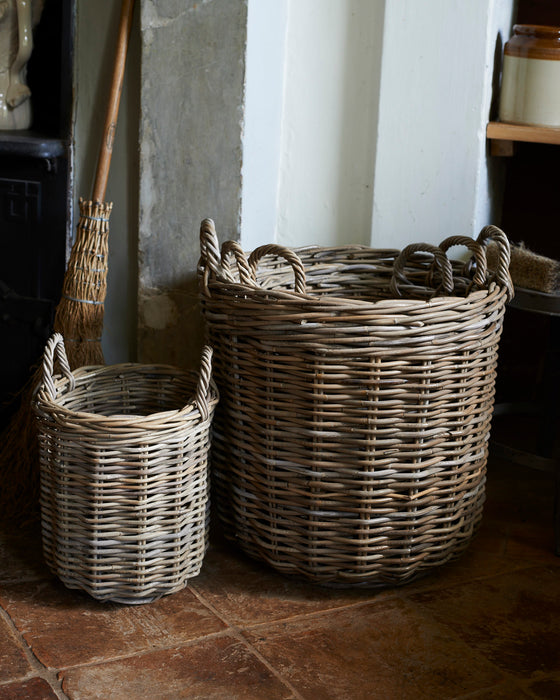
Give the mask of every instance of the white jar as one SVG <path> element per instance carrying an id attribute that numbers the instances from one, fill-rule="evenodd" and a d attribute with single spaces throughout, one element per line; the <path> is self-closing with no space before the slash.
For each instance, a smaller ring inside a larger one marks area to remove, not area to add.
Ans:
<path id="1" fill-rule="evenodd" d="M 560 127 L 560 27 L 554 27 L 535 25 L 514 25 L 514 36 L 505 44 L 499 115 L 500 121 L 528 125 L 552 127 Z"/>

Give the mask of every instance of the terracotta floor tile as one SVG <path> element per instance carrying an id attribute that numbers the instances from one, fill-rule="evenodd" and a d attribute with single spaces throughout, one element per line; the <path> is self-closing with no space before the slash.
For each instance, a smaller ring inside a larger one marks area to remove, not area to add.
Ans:
<path id="1" fill-rule="evenodd" d="M 535 567 L 492 578 L 456 586 L 447 589 L 409 595 L 409 600 L 420 605 L 477 651 L 498 667 L 518 677 L 530 677 L 535 673 L 550 673 L 560 671 L 560 568 L 556 567 Z"/>
<path id="2" fill-rule="evenodd" d="M 458 696 L 455 700 L 534 700 L 534 696 L 528 693 L 513 680 L 509 679 L 494 686 L 462 696 Z"/>
<path id="3" fill-rule="evenodd" d="M 42 678 L 36 677 L 23 682 L 0 686 L 0 700 L 54 700 L 58 697 L 49 684 Z"/>
<path id="4" fill-rule="evenodd" d="M 63 672 L 63 690 L 71 700 L 160 700 L 204 699 L 223 700 L 286 700 L 297 697 L 266 667 L 244 643 L 228 635 L 222 635 L 183 647 L 152 652 L 100 665 L 75 668 Z"/>
<path id="5" fill-rule="evenodd" d="M 537 698 L 541 698 L 544 700 L 557 700 L 560 696 L 560 673 L 558 674 L 554 674 L 550 676 L 539 678 L 528 684 L 528 690 Z"/>
<path id="6" fill-rule="evenodd" d="M 31 671 L 31 667 L 27 659 L 27 657 L 20 643 L 14 635 L 12 630 L 7 622 L 0 617 L 0 682 L 24 677 Z"/>
<path id="7" fill-rule="evenodd" d="M 409 594 L 419 591 L 448 587 L 482 578 L 486 578 L 516 570 L 520 568 L 527 568 L 516 559 L 491 553 L 479 547 L 479 543 L 475 540 L 471 545 L 458 559 L 440 567 L 434 567 L 430 574 L 399 589 L 399 594 Z"/>
<path id="8" fill-rule="evenodd" d="M 560 558 L 554 555 L 552 547 L 552 534 L 539 525 L 530 526 L 512 525 L 505 527 L 503 523 L 487 519 L 482 524 L 480 530 L 466 551 L 457 559 L 441 567 L 433 569 L 429 575 L 402 588 L 400 592 L 405 593 L 451 586 L 461 583 L 487 578 L 526 568 L 531 565 L 543 565 L 560 569 Z M 501 546 L 487 545 L 494 537 L 503 539 Z M 498 529 L 503 527 L 503 534 L 494 534 Z"/>
<path id="9" fill-rule="evenodd" d="M 11 619 L 0 612 L 0 700 L 32 700 L 59 697 L 54 675 L 58 673 L 69 698 L 116 700 L 207 698 L 223 699 L 366 700 L 514 700 L 560 698 L 560 559 L 552 554 L 552 493 L 549 475 L 490 460 L 487 502 L 479 534 L 459 559 L 401 587 L 378 589 L 330 589 L 283 576 L 266 565 L 253 561 L 215 536 L 201 573 L 187 589 L 148 605 L 126 606 L 99 603 L 84 593 L 68 590 L 49 572 L 42 560 L 40 527 L 0 529 L 0 603 Z M 244 642 L 228 624 L 243 632 Z M 38 662 L 25 651 L 28 643 Z M 40 662 L 50 670 L 38 671 Z"/>
<path id="10" fill-rule="evenodd" d="M 129 606 L 98 602 L 83 593 L 66 589 L 60 582 L 52 580 L 0 587 L 0 602 L 7 611 L 38 659 L 47 667 L 58 668 L 124 655 L 156 647 L 175 645 L 223 630 L 225 625 L 200 602 L 188 588 L 147 605 Z"/>
<path id="11" fill-rule="evenodd" d="M 501 673 L 444 627 L 406 602 L 394 599 L 310 616 L 272 625 L 261 625 L 243 633 L 268 661 L 304 697 L 309 699 L 358 700 L 408 700 L 451 698 L 494 685 L 502 680 Z"/>
<path id="12" fill-rule="evenodd" d="M 306 613 L 344 606 L 351 603 L 370 600 L 378 600 L 396 595 L 395 589 L 353 589 L 329 588 L 282 575 L 266 565 L 250 559 L 227 543 L 219 543 L 207 553 L 201 574 L 191 582 L 192 588 L 231 623 L 241 626 L 267 621 L 283 619 Z"/>

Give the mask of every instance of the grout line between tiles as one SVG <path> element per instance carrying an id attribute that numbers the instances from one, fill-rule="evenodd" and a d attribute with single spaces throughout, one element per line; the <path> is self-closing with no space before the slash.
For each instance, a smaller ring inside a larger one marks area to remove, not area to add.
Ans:
<path id="1" fill-rule="evenodd" d="M 467 577 L 451 582 L 442 581 L 427 585 L 420 590 L 413 589 L 415 582 L 411 581 L 409 586 L 405 585 L 379 590 L 382 596 L 379 600 L 375 597 L 354 601 L 349 601 L 321 609 L 298 613 L 268 621 L 249 622 L 238 625 L 232 622 L 215 608 L 204 596 L 204 592 L 197 589 L 194 584 L 188 587 L 199 600 L 230 627 L 238 629 L 257 629 L 266 625 L 277 624 L 320 617 L 333 612 L 374 604 L 381 604 L 394 599 L 405 600 L 411 604 L 410 597 L 423 594 L 432 591 L 452 589 L 467 584 L 485 581 L 536 568 L 540 568 L 548 564 L 535 561 L 529 564 L 525 562 L 515 566 L 503 572 L 493 573 L 471 577 Z"/>
<path id="2" fill-rule="evenodd" d="M 295 700 L 305 700 L 304 696 L 301 695 L 288 679 L 287 679 L 255 648 L 253 644 L 243 636 L 239 627 L 230 621 L 226 616 L 221 613 L 198 592 L 191 588 L 191 590 L 200 602 L 204 605 L 225 624 L 226 624 L 238 641 L 245 645 L 262 664 L 286 687 L 292 692 Z"/>
<path id="3" fill-rule="evenodd" d="M 324 615 L 347 609 L 374 604 L 380 604 L 398 597 L 398 593 L 397 589 L 392 590 L 388 589 L 376 591 L 376 594 L 382 594 L 382 598 L 378 600 L 374 597 L 362 600 L 350 601 L 332 605 L 332 606 L 305 612 L 296 613 L 266 621 L 250 622 L 239 624 L 230 622 L 228 618 L 221 613 L 217 612 L 213 605 L 204 598 L 204 593 L 190 586 L 190 590 L 210 609 L 229 625 L 239 629 L 252 629 L 265 625 L 278 624 L 324 616 Z"/>
<path id="4" fill-rule="evenodd" d="M 113 655 L 64 666 L 58 667 L 58 673 L 66 672 L 71 670 L 99 666 L 128 659 L 140 657 L 154 653 L 185 647 L 193 646 L 200 642 L 228 635 L 229 630 L 223 630 L 218 632 L 206 634 L 180 643 L 175 639 L 175 643 L 165 644 L 130 651 L 126 653 Z"/>
<path id="5" fill-rule="evenodd" d="M 230 626 L 236 637 L 246 644 L 257 657 L 286 685 L 295 693 L 297 698 L 306 699 L 292 687 L 290 682 L 285 679 L 281 672 L 276 670 L 249 640 L 242 635 L 242 630 L 257 632 L 259 628 L 271 627 L 301 620 L 325 617 L 332 613 L 364 607 L 377 601 L 371 599 L 345 604 L 338 607 L 330 608 L 294 615 L 288 618 L 281 618 L 270 621 L 251 623 L 240 627 L 230 622 L 226 615 L 221 614 L 213 605 L 204 599 L 203 595 L 196 590 L 195 594 L 201 603 L 205 605 L 225 623 Z M 386 595 L 378 602 L 383 603 L 387 601 L 398 600 L 409 606 L 414 605 L 410 600 L 403 601 L 399 593 L 401 589 L 394 589 L 390 595 Z M 424 607 L 421 614 L 432 620 L 434 624 L 442 626 Z M 394 667 L 390 666 L 384 659 L 379 658 L 378 662 L 382 663 L 389 671 L 394 671 Z M 458 643 L 463 645 L 468 646 L 456 633 L 450 630 Z M 506 675 L 497 667 L 491 664 L 497 673 L 502 676 L 501 683 Z M 449 700 L 461 700 L 462 696 L 455 697 Z M 419 692 L 418 697 L 426 697 Z"/>
<path id="6" fill-rule="evenodd" d="M 38 677 L 46 681 L 56 695 L 59 700 L 69 700 L 67 695 L 62 690 L 62 683 L 58 678 L 58 673 L 56 669 L 50 669 L 44 666 L 35 655 L 32 649 L 27 642 L 23 634 L 19 631 L 8 612 L 4 608 L 0 606 L 0 616 L 5 620 L 9 627 L 13 637 L 23 651 L 31 667 L 31 671 L 23 677 L 18 679 L 11 679 L 5 682 L 0 682 L 0 687 L 7 686 L 16 683 L 22 683 Z"/>
<path id="7" fill-rule="evenodd" d="M 420 590 L 413 590 L 414 582 L 410 582 L 410 586 L 405 585 L 379 590 L 383 597 L 378 599 L 374 597 L 362 600 L 349 601 L 317 610 L 297 613 L 271 620 L 250 622 L 239 624 L 231 622 L 226 616 L 221 613 L 205 598 L 204 594 L 194 584 L 188 587 L 197 597 L 207 607 L 231 628 L 251 630 L 265 626 L 321 617 L 328 614 L 347 609 L 353 609 L 374 604 L 381 604 L 396 599 L 411 603 L 410 597 L 432 591 L 452 589 L 467 584 L 489 580 L 506 576 L 513 572 L 519 572 L 541 567 L 546 564 L 537 562 L 529 564 L 522 563 L 503 572 L 464 578 L 453 582 L 440 581 L 424 587 Z"/>

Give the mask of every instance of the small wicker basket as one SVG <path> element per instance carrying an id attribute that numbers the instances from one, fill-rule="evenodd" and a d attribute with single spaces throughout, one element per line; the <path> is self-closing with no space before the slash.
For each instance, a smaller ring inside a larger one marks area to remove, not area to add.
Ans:
<path id="1" fill-rule="evenodd" d="M 479 525 L 484 501 L 487 449 L 493 406 L 498 344 L 506 301 L 511 294 L 508 239 L 497 227 L 485 227 L 477 240 L 460 236 L 448 238 L 439 247 L 416 243 L 402 250 L 374 250 L 359 245 L 336 248 L 311 247 L 292 250 L 270 244 L 256 249 L 248 258 L 237 243 L 227 240 L 220 251 L 213 221 L 202 221 L 199 273 L 202 305 L 214 354 L 215 375 L 221 398 L 216 414 L 213 447 L 213 470 L 219 515 L 225 531 L 243 550 L 280 571 L 330 585 L 381 585 L 401 583 L 462 553 Z M 488 271 L 486 249 L 493 240 L 499 251 L 496 268 Z M 458 245 L 468 248 L 467 260 L 449 260 L 447 250 Z"/>
<path id="2" fill-rule="evenodd" d="M 188 580 L 199 573 L 208 542 L 209 514 L 209 476 L 208 459 L 211 423 L 219 395 L 211 376 L 212 351 L 206 346 L 202 352 L 200 376 L 167 366 L 131 364 L 84 367 L 72 373 L 68 365 L 62 335 L 54 334 L 46 345 L 43 361 L 43 380 L 35 395 L 34 407 L 38 423 L 41 481 L 41 512 L 43 551 L 48 567 L 70 588 L 80 588 L 99 600 L 127 603 L 146 603 L 185 587 Z M 55 356 L 64 374 L 52 376 Z"/>

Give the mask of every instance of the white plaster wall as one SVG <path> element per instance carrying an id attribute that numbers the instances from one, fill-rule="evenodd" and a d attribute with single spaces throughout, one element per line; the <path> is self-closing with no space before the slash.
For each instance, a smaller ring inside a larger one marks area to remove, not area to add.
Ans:
<path id="1" fill-rule="evenodd" d="M 438 242 L 449 234 L 475 235 L 483 225 L 496 221 L 500 191 L 500 174 L 488 159 L 485 131 L 493 95 L 494 55 L 497 46 L 501 54 L 500 36 L 509 37 L 515 0 L 269 0 L 249 0 L 243 191 L 241 238 L 246 249 L 273 240 L 286 245 L 364 243 L 379 247 L 402 247 L 412 241 Z M 283 117 L 278 124 L 279 102 Z"/>
<path id="2" fill-rule="evenodd" d="M 275 241 L 290 246 L 319 242 L 325 245 L 369 241 L 375 144 L 375 125 L 378 99 L 384 0 L 249 0 L 242 220 L 241 234 L 243 247 L 250 249 L 261 243 Z"/>
<path id="3" fill-rule="evenodd" d="M 371 242 L 374 247 L 392 246 L 400 248 L 412 241 L 438 242 L 449 234 L 474 235 L 484 224 L 491 223 L 492 201 L 488 176 L 485 129 L 489 117 L 496 40 L 500 30 L 507 36 L 511 24 L 513 0 L 472 0 L 468 3 L 456 0 L 386 0 L 381 84 L 371 232 Z"/>
<path id="4" fill-rule="evenodd" d="M 249 0 L 247 23 L 247 55 L 245 79 L 245 106 L 243 144 L 241 231 L 243 244 L 248 251 L 264 243 L 276 240 L 278 205 L 278 180 L 280 169 L 280 163 L 284 86 L 284 75 L 288 10 L 288 0 Z"/>

